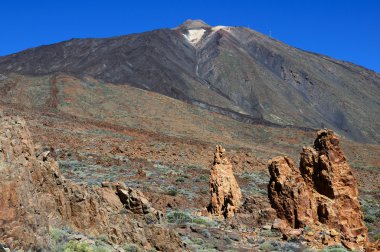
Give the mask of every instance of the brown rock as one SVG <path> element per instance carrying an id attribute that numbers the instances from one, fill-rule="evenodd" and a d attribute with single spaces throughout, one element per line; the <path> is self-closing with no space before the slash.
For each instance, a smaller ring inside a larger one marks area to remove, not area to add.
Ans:
<path id="1" fill-rule="evenodd" d="M 125 208 L 137 214 L 151 214 L 156 217 L 158 222 L 162 221 L 164 216 L 162 212 L 153 208 L 150 203 L 143 194 L 143 193 L 138 190 L 129 187 L 126 189 L 117 189 L 117 194 L 119 197 Z"/>
<path id="2" fill-rule="evenodd" d="M 117 244 L 132 242 L 139 243 L 148 248 L 156 247 L 163 251 L 180 251 L 182 246 L 179 236 L 171 230 L 155 224 L 147 225 L 146 220 L 146 215 L 134 214 L 122 214 L 124 206 L 122 201 L 117 192 L 124 189 L 120 183 L 104 183 L 102 188 L 94 188 L 75 184 L 65 179 L 61 174 L 57 163 L 53 158 L 51 152 L 43 154 L 37 159 L 32 141 L 24 120 L 16 117 L 1 117 L 0 123 L 0 242 L 9 245 L 12 251 L 18 249 L 37 251 L 50 251 L 49 244 L 49 229 L 66 226 L 90 236 L 107 235 L 110 241 Z M 157 240 L 162 240 L 158 244 Z"/>
<path id="3" fill-rule="evenodd" d="M 268 223 L 273 223 L 277 216 L 276 212 L 270 205 L 269 201 L 265 197 L 259 196 L 251 196 L 245 198 L 242 204 L 239 208 L 237 212 L 238 216 L 237 224 L 241 225 L 242 224 L 251 227 L 255 227 L 264 225 Z"/>
<path id="4" fill-rule="evenodd" d="M 365 251 L 368 252 L 376 252 L 380 251 L 380 240 L 375 241 L 377 242 L 371 243 L 367 246 L 367 247 Z"/>
<path id="5" fill-rule="evenodd" d="M 312 209 L 314 202 L 314 197 L 308 186 L 303 179 L 295 167 L 293 160 L 287 157 L 277 157 L 269 161 L 269 166 L 268 166 L 271 178 L 268 188 L 269 192 L 269 198 L 273 208 L 276 209 L 278 217 L 287 221 L 291 228 L 299 228 L 313 223 L 314 218 Z"/>
<path id="6" fill-rule="evenodd" d="M 214 155 L 214 162 L 210 172 L 210 185 L 211 201 L 208 210 L 211 214 L 222 216 L 229 218 L 233 216 L 237 210 L 240 205 L 241 197 L 242 197 L 240 189 L 234 176 L 232 166 L 228 160 L 225 156 L 225 149 L 220 146 L 216 146 L 216 151 Z"/>
<path id="7" fill-rule="evenodd" d="M 278 217 L 287 221 L 290 228 L 295 228 L 323 226 L 331 230 L 329 235 L 323 235 L 322 240 L 323 244 L 328 245 L 336 240 L 337 233 L 339 233 L 340 239 L 343 244 L 350 249 L 363 249 L 366 245 L 368 241 L 367 229 L 364 223 L 363 218 L 358 199 L 358 189 L 356 180 L 354 177 L 343 153 L 339 146 L 339 139 L 331 130 L 322 130 L 318 131 L 317 138 L 314 143 L 314 147 L 305 147 L 301 154 L 300 165 L 299 169 L 295 168 L 294 162 L 288 157 L 277 157 L 269 161 L 268 167 L 271 177 L 268 187 L 269 197 L 272 207 L 276 209 Z"/>
<path id="8" fill-rule="evenodd" d="M 286 221 L 282 219 L 276 218 L 273 223 L 272 225 L 272 229 L 281 231 L 283 233 L 287 233 L 290 228 L 289 227 L 289 226 Z"/>
<path id="9" fill-rule="evenodd" d="M 303 234 L 301 233 L 303 232 L 302 229 L 292 229 L 288 231 L 287 234 L 289 238 L 293 238 L 298 237 Z"/>

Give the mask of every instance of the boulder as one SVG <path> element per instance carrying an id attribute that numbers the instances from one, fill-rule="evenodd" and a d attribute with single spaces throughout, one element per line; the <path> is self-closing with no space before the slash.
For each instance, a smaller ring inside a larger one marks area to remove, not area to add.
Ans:
<path id="1" fill-rule="evenodd" d="M 268 187 L 269 198 L 272 206 L 276 211 L 279 218 L 286 221 L 289 228 L 294 229 L 306 227 L 325 231 L 321 238 L 323 244 L 330 245 L 338 241 L 350 249 L 362 249 L 368 245 L 368 232 L 363 220 L 363 216 L 358 199 L 358 187 L 349 165 L 339 145 L 339 138 L 330 130 L 319 130 L 313 147 L 304 147 L 301 155 L 299 168 L 296 168 L 293 160 L 287 157 L 277 157 L 270 160 L 268 166 L 271 177 Z M 282 228 L 285 233 L 287 229 Z"/>
<path id="2" fill-rule="evenodd" d="M 125 208 L 136 214 L 144 214 L 142 215 L 148 214 L 152 215 L 156 217 L 158 222 L 160 222 L 163 220 L 164 216 L 162 212 L 152 207 L 150 203 L 141 191 L 129 187 L 126 189 L 122 189 L 118 188 L 117 190 L 117 194 L 119 197 Z"/>
<path id="3" fill-rule="evenodd" d="M 213 165 L 210 172 L 210 178 L 209 185 L 211 197 L 211 201 L 209 205 L 208 210 L 211 214 L 226 218 L 233 217 L 235 213 L 240 205 L 242 196 L 239 186 L 234 176 L 232 166 L 228 159 L 225 155 L 225 149 L 221 146 L 216 146 L 216 150 L 214 156 L 214 160 Z"/>

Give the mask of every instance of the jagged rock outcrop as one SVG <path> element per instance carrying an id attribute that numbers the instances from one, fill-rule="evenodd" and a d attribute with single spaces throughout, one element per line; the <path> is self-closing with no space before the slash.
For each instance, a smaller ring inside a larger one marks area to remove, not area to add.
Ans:
<path id="1" fill-rule="evenodd" d="M 24 120 L 17 117 L 1 117 L 0 122 L 0 233 L 0 242 L 8 245 L 12 250 L 19 249 L 38 251 L 42 249 L 49 250 L 49 230 L 54 227 L 68 226 L 75 230 L 92 236 L 107 235 L 110 241 L 118 244 L 129 242 L 139 244 L 147 249 L 152 248 L 163 251 L 180 251 L 182 244 L 178 235 L 173 231 L 148 220 L 146 214 L 126 213 L 122 211 L 125 207 L 123 201 L 115 188 L 109 187 L 96 188 L 75 184 L 65 179 L 60 173 L 57 162 L 51 157 L 50 153 L 44 152 L 37 157 L 34 150 L 34 146 Z"/>
<path id="2" fill-rule="evenodd" d="M 156 209 L 152 207 L 151 203 L 149 201 L 142 192 L 136 189 L 130 187 L 126 187 L 124 183 L 120 182 L 110 182 L 104 181 L 106 182 L 102 182 L 102 187 L 110 188 L 114 190 L 119 198 L 125 209 L 126 209 L 133 213 L 143 215 L 148 215 L 151 217 L 151 221 L 160 223 L 164 220 L 164 216 L 163 212 Z"/>
<path id="3" fill-rule="evenodd" d="M 210 172 L 210 179 L 209 186 L 210 184 L 211 201 L 209 206 L 208 211 L 212 214 L 220 216 L 227 218 L 233 217 L 239 206 L 242 197 L 240 189 L 238 184 L 234 176 L 232 166 L 229 161 L 225 155 L 225 149 L 221 146 L 216 146 L 216 150 L 214 156 L 214 162 Z"/>
<path id="4" fill-rule="evenodd" d="M 295 228 L 313 223 L 313 212 L 310 210 L 313 209 L 314 196 L 308 185 L 305 182 L 295 166 L 294 161 L 287 157 L 276 157 L 271 160 L 269 164 L 269 171 L 271 176 L 271 180 L 269 186 L 269 198 L 273 208 L 276 209 L 278 217 L 287 221 L 290 227 Z"/>
<path id="5" fill-rule="evenodd" d="M 268 187 L 269 198 L 273 208 L 277 210 L 277 216 L 287 222 L 287 228 L 281 227 L 282 231 L 286 233 L 293 229 L 308 227 L 321 232 L 309 232 L 307 240 L 318 242 L 318 238 L 325 245 L 342 242 L 348 249 L 362 249 L 367 246 L 368 238 L 367 229 L 364 222 L 358 199 L 358 188 L 356 180 L 344 155 L 339 146 L 339 139 L 331 130 L 322 130 L 317 132 L 317 137 L 314 143 L 314 147 L 304 147 L 300 159 L 300 167 L 296 168 L 294 161 L 287 157 L 277 157 L 270 160 L 268 166 L 271 177 Z M 317 235 L 323 232 L 322 236 Z"/>

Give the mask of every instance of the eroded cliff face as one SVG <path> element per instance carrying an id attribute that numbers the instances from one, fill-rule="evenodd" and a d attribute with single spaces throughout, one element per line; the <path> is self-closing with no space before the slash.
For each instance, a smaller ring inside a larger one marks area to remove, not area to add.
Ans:
<path id="1" fill-rule="evenodd" d="M 0 117 L 0 234 L 0 242 L 9 245 L 11 249 L 49 249 L 49 230 L 55 227 L 68 226 L 75 230 L 92 236 L 105 235 L 114 243 L 119 244 L 126 242 L 136 243 L 148 249 L 153 248 L 164 251 L 181 251 L 182 242 L 176 233 L 159 225 L 162 215 L 151 207 L 144 197 L 142 193 L 135 190 L 112 186 L 106 186 L 95 188 L 75 184 L 67 180 L 61 175 L 57 162 L 52 158 L 53 154 L 48 151 L 36 155 L 29 131 L 24 120 L 17 117 Z M 133 211 L 139 208 L 144 210 L 140 212 Z M 135 208 L 131 209 L 131 201 Z"/>
<path id="2" fill-rule="evenodd" d="M 210 185 L 211 201 L 208 209 L 210 213 L 218 216 L 222 216 L 226 218 L 233 217 L 241 203 L 242 194 L 233 173 L 232 165 L 231 164 L 225 155 L 225 149 L 221 146 L 216 146 L 216 150 L 214 156 L 214 162 L 210 172 Z"/>
<path id="3" fill-rule="evenodd" d="M 9 245 L 13 248 L 18 248 L 27 247 L 33 249 L 46 246 L 48 243 L 47 237 L 48 231 L 48 214 L 41 211 L 43 207 L 49 207 L 39 204 L 39 198 L 35 192 L 36 191 L 33 183 L 34 175 L 32 171 L 34 172 L 39 164 L 35 157 L 34 149 L 30 141 L 30 134 L 23 121 L 18 118 L 0 118 L 0 142 L 1 146 L 0 151 L 0 165 L 1 169 L 0 178 L 0 225 L 1 241 Z"/>
<path id="4" fill-rule="evenodd" d="M 282 232 L 289 234 L 295 229 L 307 227 L 317 231 L 306 234 L 308 241 L 329 245 L 340 243 L 350 249 L 364 249 L 368 244 L 368 231 L 363 220 L 363 216 L 358 199 L 358 185 L 343 152 L 339 146 L 339 139 L 331 130 L 320 130 L 318 134 L 313 147 L 304 147 L 301 155 L 299 169 L 295 166 L 294 161 L 287 157 L 277 157 L 270 160 L 268 166 L 271 177 L 268 187 L 269 198 L 273 208 L 276 209 L 278 217 L 287 223 L 281 227 Z"/>

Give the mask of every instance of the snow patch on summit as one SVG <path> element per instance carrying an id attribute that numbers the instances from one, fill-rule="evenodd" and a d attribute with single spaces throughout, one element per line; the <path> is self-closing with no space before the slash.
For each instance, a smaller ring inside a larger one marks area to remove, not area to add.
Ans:
<path id="1" fill-rule="evenodd" d="M 183 34 L 184 36 L 191 44 L 196 45 L 202 38 L 206 30 L 204 29 L 189 29 L 187 32 L 187 34 Z"/>
<path id="2" fill-rule="evenodd" d="M 216 32 L 217 31 L 222 29 L 228 31 L 230 30 L 230 27 L 228 26 L 214 26 L 216 27 L 212 27 L 212 31 Z"/>

